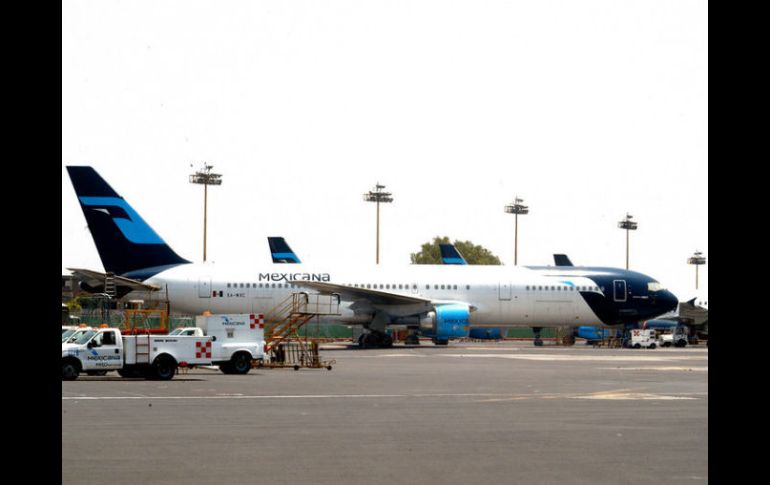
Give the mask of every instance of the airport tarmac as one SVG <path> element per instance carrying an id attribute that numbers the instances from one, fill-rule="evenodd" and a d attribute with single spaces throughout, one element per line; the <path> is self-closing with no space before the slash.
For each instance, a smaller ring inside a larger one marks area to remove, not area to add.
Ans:
<path id="1" fill-rule="evenodd" d="M 333 370 L 254 369 L 247 376 L 227 376 L 210 369 L 194 369 L 167 382 L 121 379 L 115 374 L 62 383 L 62 483 L 67 484 L 308 484 L 353 484 L 644 483 L 704 483 L 708 481 L 708 350 L 704 347 L 645 350 L 593 348 L 585 345 L 534 348 L 530 342 L 467 343 L 438 347 L 428 343 L 418 347 L 360 350 L 340 344 L 322 346 L 322 358 L 336 360 Z"/>

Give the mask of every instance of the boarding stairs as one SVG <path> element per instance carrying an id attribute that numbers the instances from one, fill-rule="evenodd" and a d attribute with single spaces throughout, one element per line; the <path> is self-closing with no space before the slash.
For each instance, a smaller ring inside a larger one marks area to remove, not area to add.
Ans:
<path id="1" fill-rule="evenodd" d="M 331 295 L 311 294 L 300 292 L 291 295 L 275 307 L 265 315 L 265 345 L 264 349 L 266 356 L 275 355 L 282 343 L 297 342 L 297 359 L 300 363 L 304 364 L 313 360 L 310 345 L 299 334 L 299 330 L 306 324 L 315 317 L 339 315 L 340 295 Z"/>

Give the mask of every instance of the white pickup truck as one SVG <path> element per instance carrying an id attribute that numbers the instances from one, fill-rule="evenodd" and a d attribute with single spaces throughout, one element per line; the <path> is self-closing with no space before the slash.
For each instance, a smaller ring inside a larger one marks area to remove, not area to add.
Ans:
<path id="1" fill-rule="evenodd" d="M 219 366 L 220 370 L 226 374 L 247 374 L 251 368 L 252 361 L 264 359 L 264 317 L 259 314 L 218 314 L 218 315 L 196 316 L 196 327 L 184 327 L 172 331 L 170 335 L 191 336 L 207 336 L 212 338 L 212 363 Z"/>
<path id="2" fill-rule="evenodd" d="M 675 328 L 672 332 L 664 333 L 659 337 L 661 347 L 668 347 L 672 346 L 679 347 L 686 347 L 688 343 L 688 335 L 686 327 L 680 327 Z"/>
<path id="3" fill-rule="evenodd" d="M 82 332 L 75 341 L 62 344 L 62 380 L 75 380 L 81 372 L 107 371 L 116 370 L 122 377 L 144 377 L 149 379 L 166 380 L 172 379 L 179 365 L 191 366 L 200 365 L 210 365 L 212 361 L 211 357 L 212 339 L 208 337 L 174 336 L 165 335 L 122 335 L 119 329 L 103 328 Z"/>

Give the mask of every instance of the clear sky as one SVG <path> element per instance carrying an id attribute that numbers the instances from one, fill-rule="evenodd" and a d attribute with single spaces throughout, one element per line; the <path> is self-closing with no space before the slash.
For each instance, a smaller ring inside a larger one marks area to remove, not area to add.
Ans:
<path id="1" fill-rule="evenodd" d="M 102 268 L 64 166 L 92 165 L 182 257 L 202 260 L 203 187 L 188 183 L 188 176 L 206 161 L 223 175 L 223 185 L 209 189 L 208 260 L 255 266 L 270 262 L 266 236 L 283 235 L 305 263 L 372 263 L 375 251 L 375 206 L 361 199 L 378 181 L 394 193 L 395 203 L 382 207 L 382 264 L 409 264 L 409 255 L 436 234 L 484 245 L 512 266 L 515 219 L 502 210 L 518 194 L 531 208 L 519 221 L 519 264 L 551 265 L 553 252 L 566 252 L 577 265 L 625 266 L 625 233 L 616 224 L 630 211 L 640 226 L 631 236 L 631 268 L 656 277 L 682 299 L 694 296 L 694 268 L 685 262 L 696 249 L 708 255 L 708 4 L 703 1 L 480 1 L 91 1 L 62 2 L 62 267 Z M 708 265 L 701 268 L 701 287 L 708 287 Z"/>

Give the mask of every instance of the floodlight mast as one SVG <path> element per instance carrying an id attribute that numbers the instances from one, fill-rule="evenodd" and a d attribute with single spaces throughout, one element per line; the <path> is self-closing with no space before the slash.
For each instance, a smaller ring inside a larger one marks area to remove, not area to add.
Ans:
<path id="1" fill-rule="evenodd" d="M 376 264 L 379 264 L 380 260 L 380 203 L 389 203 L 393 202 L 392 193 L 386 192 L 383 190 L 386 186 L 378 183 L 375 186 L 374 190 L 367 193 L 363 194 L 364 201 L 376 203 Z"/>
<path id="2" fill-rule="evenodd" d="M 625 219 L 618 222 L 618 227 L 626 230 L 626 270 L 630 269 L 629 268 L 629 243 L 630 239 L 629 234 L 631 230 L 637 230 L 638 226 L 637 222 L 632 221 L 633 216 L 627 213 Z"/>
<path id="3" fill-rule="evenodd" d="M 706 265 L 706 257 L 703 256 L 701 251 L 696 250 L 694 254 L 688 259 L 687 263 L 695 266 L 695 277 L 696 275 L 695 283 L 695 287 L 697 291 L 699 288 L 699 272 L 698 270 L 700 265 Z"/>
<path id="4" fill-rule="evenodd" d="M 505 206 L 503 211 L 506 213 L 511 213 L 515 215 L 515 242 L 514 261 L 514 265 L 517 265 L 518 245 L 518 215 L 525 215 L 529 213 L 529 209 L 528 206 L 522 204 L 524 200 L 516 196 L 513 203 Z"/>
<path id="5" fill-rule="evenodd" d="M 214 166 L 204 163 L 202 169 L 189 176 L 189 182 L 193 184 L 199 184 L 204 186 L 204 207 L 203 230 L 203 260 L 205 263 L 207 256 L 207 187 L 210 185 L 222 185 L 222 180 L 221 179 L 222 175 L 210 172 Z"/>

